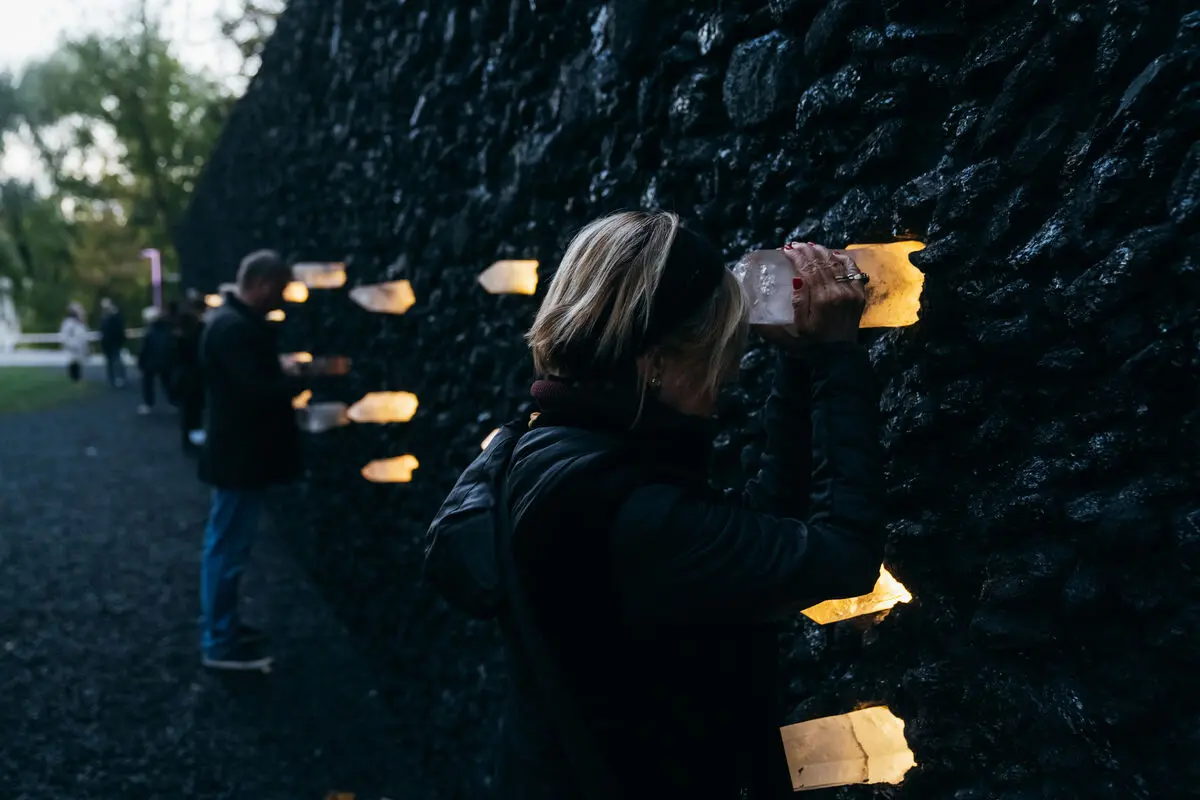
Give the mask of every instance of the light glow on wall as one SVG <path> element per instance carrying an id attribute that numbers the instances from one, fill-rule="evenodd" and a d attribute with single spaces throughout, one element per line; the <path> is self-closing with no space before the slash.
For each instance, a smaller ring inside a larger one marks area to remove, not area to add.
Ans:
<path id="1" fill-rule="evenodd" d="M 872 614 L 889 610 L 897 604 L 911 602 L 912 594 L 884 568 L 881 568 L 879 579 L 871 593 L 858 597 L 825 601 L 800 612 L 817 623 L 824 625 L 854 617 Z"/>
<path id="2" fill-rule="evenodd" d="M 846 714 L 815 719 L 783 727 L 780 732 L 785 750 L 794 791 L 801 791 L 857 784 L 899 784 L 916 762 L 904 736 L 904 721 L 898 718 L 886 707 L 870 707 Z"/>
<path id="3" fill-rule="evenodd" d="M 486 291 L 492 294 L 512 294 L 535 295 L 537 287 L 537 270 L 539 262 L 535 260 L 502 260 L 494 263 L 479 276 L 479 281 Z"/>
<path id="4" fill-rule="evenodd" d="M 415 295 L 408 279 L 355 287 L 349 291 L 350 299 L 366 310 L 376 313 L 403 314 L 415 303 Z"/>
<path id="5" fill-rule="evenodd" d="M 218 308 L 224 304 L 224 299 L 222 295 L 218 294 L 209 294 L 205 296 L 205 305 L 209 308 Z"/>
<path id="6" fill-rule="evenodd" d="M 272 322 L 282 322 L 286 320 L 286 315 L 284 311 L 280 309 L 275 309 L 268 312 L 266 319 Z"/>
<path id="7" fill-rule="evenodd" d="M 406 483 L 412 481 L 413 473 L 419 466 L 418 460 L 411 453 L 394 458 L 372 461 L 362 469 L 362 475 L 366 480 L 376 483 Z"/>
<path id="8" fill-rule="evenodd" d="M 298 410 L 307 407 L 313 395 L 312 390 L 306 389 L 292 399 L 292 408 Z"/>
<path id="9" fill-rule="evenodd" d="M 866 306 L 860 322 L 860 328 L 903 327 L 915 324 L 919 318 L 920 304 L 925 275 L 910 262 L 910 255 L 925 248 L 923 243 L 916 241 L 900 241 L 886 244 L 854 244 L 846 248 L 860 270 L 871 277 L 866 287 Z"/>
<path id="10" fill-rule="evenodd" d="M 291 272 L 295 280 L 301 282 L 309 289 L 336 289 L 342 287 L 346 282 L 345 264 L 338 262 L 307 262 L 294 265 Z"/>
<path id="11" fill-rule="evenodd" d="M 407 392 L 373 392 L 368 394 L 349 408 L 348 417 L 356 423 L 376 423 L 381 424 L 410 421 L 415 414 L 419 405 L 417 395 Z"/>
<path id="12" fill-rule="evenodd" d="M 296 304 L 301 304 L 306 302 L 309 296 L 309 290 L 307 285 L 303 281 L 294 280 L 285 287 L 283 294 L 283 298 L 285 302 Z"/>
<path id="13" fill-rule="evenodd" d="M 481 450 L 486 450 L 487 448 L 498 434 L 500 431 L 499 429 L 495 429 L 489 433 L 481 443 Z"/>

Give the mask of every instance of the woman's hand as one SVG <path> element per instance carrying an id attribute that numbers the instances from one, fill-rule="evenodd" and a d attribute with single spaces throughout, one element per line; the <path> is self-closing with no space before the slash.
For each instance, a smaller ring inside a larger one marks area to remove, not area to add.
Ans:
<path id="1" fill-rule="evenodd" d="M 856 341 L 862 314 L 865 307 L 865 290 L 859 281 L 837 281 L 836 278 L 859 272 L 852 258 L 843 252 L 833 251 L 818 245 L 793 243 L 782 249 L 796 270 L 793 295 L 794 322 L 790 325 L 755 326 L 765 339 L 776 342 L 790 351 L 803 353 L 817 343 Z"/>

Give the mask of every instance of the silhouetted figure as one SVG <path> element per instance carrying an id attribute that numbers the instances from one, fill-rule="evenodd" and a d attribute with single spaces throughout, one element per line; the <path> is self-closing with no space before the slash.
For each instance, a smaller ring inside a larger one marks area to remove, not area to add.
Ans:
<path id="1" fill-rule="evenodd" d="M 124 318 L 119 308 L 107 297 L 101 301 L 102 314 L 100 326 L 100 342 L 106 365 L 106 373 L 109 384 L 115 388 L 123 388 L 126 384 L 126 374 L 122 354 L 126 344 L 126 330 Z"/>
<path id="2" fill-rule="evenodd" d="M 85 312 L 81 304 L 72 303 L 69 307 L 60 329 L 59 334 L 63 352 L 67 355 L 68 376 L 74 382 L 79 382 L 82 376 L 82 370 L 90 356 L 89 332 L 85 320 Z"/>
<path id="3" fill-rule="evenodd" d="M 291 279 L 291 269 L 273 251 L 258 251 L 247 256 L 240 265 L 237 291 L 226 295 L 223 305 L 212 312 L 201 339 L 200 358 L 206 392 L 206 436 L 200 459 L 200 478 L 213 487 L 210 516 L 205 533 L 201 573 L 202 632 L 202 664 L 211 668 L 231 670 L 262 670 L 271 664 L 261 632 L 242 623 L 238 611 L 239 583 L 259 526 L 265 488 L 297 478 L 300 468 L 299 436 L 291 400 L 303 388 L 297 379 L 284 374 L 277 350 L 277 328 L 265 319 L 267 312 L 282 307 L 284 289 Z"/>
<path id="4" fill-rule="evenodd" d="M 531 389 L 540 414 L 505 426 L 462 478 L 435 520 L 430 541 L 480 543 L 440 585 L 449 596 L 496 553 L 505 597 L 497 612 L 511 677 L 496 797 L 529 800 L 596 798 L 784 798 L 792 796 L 776 704 L 777 622 L 819 601 L 869 593 L 879 576 L 885 537 L 883 458 L 878 425 L 878 395 L 866 350 L 855 343 L 866 296 L 851 258 L 805 243 L 783 248 L 793 266 L 794 324 L 762 331 L 780 346 L 772 391 L 762 415 L 767 437 L 758 475 L 739 492 L 726 494 L 710 487 L 708 467 L 718 391 L 737 377 L 747 335 L 747 302 L 721 254 L 666 213 L 630 213 L 597 220 L 570 244 L 527 338 L 540 378 Z M 469 513 L 474 508 L 501 513 L 500 522 Z"/>
<path id="5" fill-rule="evenodd" d="M 198 450 L 191 440 L 192 431 L 202 430 L 205 393 L 199 353 L 200 343 L 204 329 L 203 315 L 204 311 L 203 303 L 191 303 L 180 312 L 175 333 L 175 348 L 174 383 L 180 411 L 181 442 L 184 452 L 190 455 Z"/>
<path id="6" fill-rule="evenodd" d="M 169 372 L 172 364 L 173 350 L 172 334 L 167 320 L 163 318 L 157 308 L 149 308 L 143 313 L 147 324 L 138 360 L 138 365 L 141 376 L 141 385 L 143 402 L 137 412 L 144 415 L 151 413 L 156 403 L 156 385 L 161 386 L 170 403 Z"/>

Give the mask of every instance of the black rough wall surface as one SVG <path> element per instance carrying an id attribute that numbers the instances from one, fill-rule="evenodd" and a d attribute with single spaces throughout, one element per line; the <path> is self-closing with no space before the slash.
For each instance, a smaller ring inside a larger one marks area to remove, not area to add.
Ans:
<path id="1" fill-rule="evenodd" d="M 319 387 L 317 399 L 353 400 L 372 389 L 414 390 L 422 405 L 409 425 L 353 427 L 310 438 L 308 478 L 281 500 L 278 516 L 350 627 L 387 666 L 390 696 L 413 721 L 411 739 L 441 797 L 475 797 L 486 780 L 504 675 L 491 628 L 450 612 L 419 584 L 424 528 L 445 493 L 495 424 L 525 409 L 530 369 L 522 339 L 537 298 L 487 296 L 474 279 L 496 257 L 540 258 L 543 287 L 572 232 L 594 217 L 626 206 L 677 209 L 723 245 L 728 257 L 795 238 L 839 245 L 914 235 L 930 245 L 914 259 L 928 275 L 921 323 L 909 329 L 867 335 L 885 390 L 891 532 L 886 564 L 916 597 L 877 625 L 795 623 L 783 639 L 788 658 L 787 722 L 884 702 L 903 718 L 919 764 L 902 787 L 837 789 L 832 796 L 923 798 L 1176 798 L 1199 795 L 1200 483 L 1198 479 L 1200 328 L 1200 15 L 1190 1 L 809 0 L 669 2 L 554 0 L 292 0 L 260 71 L 212 157 L 178 241 L 187 283 L 208 290 L 232 276 L 240 254 L 267 245 L 304 260 L 346 260 L 350 285 L 410 278 L 418 303 L 405 317 L 376 317 L 354 307 L 343 292 L 317 293 L 284 324 L 295 348 L 354 357 L 354 376 Z M 745 356 L 742 387 L 725 404 L 714 469 L 720 483 L 737 483 L 756 467 L 765 352 Z M 409 452 L 421 459 L 413 484 L 373 487 L 357 475 L 367 460 Z"/>

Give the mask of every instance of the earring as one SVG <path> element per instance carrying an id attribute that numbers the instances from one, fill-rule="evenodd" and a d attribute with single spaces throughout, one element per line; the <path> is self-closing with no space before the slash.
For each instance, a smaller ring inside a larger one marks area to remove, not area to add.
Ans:
<path id="1" fill-rule="evenodd" d="M 648 379 L 648 384 L 652 389 L 657 390 L 662 389 L 662 381 L 661 377 L 657 376 L 653 376 Z"/>

